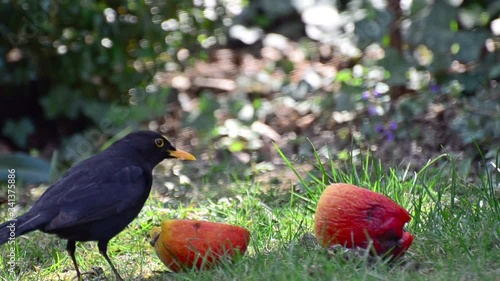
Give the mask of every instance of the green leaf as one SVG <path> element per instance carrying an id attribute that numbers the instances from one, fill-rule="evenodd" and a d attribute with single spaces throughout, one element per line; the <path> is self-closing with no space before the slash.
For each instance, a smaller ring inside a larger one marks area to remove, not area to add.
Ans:
<path id="1" fill-rule="evenodd" d="M 351 69 L 345 69 L 338 71 L 338 72 L 335 79 L 337 80 L 335 81 L 347 83 L 352 79 L 352 74 Z"/>
<path id="2" fill-rule="evenodd" d="M 386 48 L 386 55 L 384 59 L 380 61 L 380 66 L 383 66 L 389 73 L 390 71 L 390 76 L 385 82 L 390 85 L 401 85 L 406 83 L 408 69 L 412 66 L 396 49 L 392 48 Z"/>
<path id="3" fill-rule="evenodd" d="M 240 152 L 245 148 L 245 144 L 241 141 L 235 140 L 234 143 L 233 141 L 229 147 L 229 150 L 232 152 Z"/>
<path id="4" fill-rule="evenodd" d="M 50 91 L 48 95 L 44 96 L 40 99 L 40 104 L 42 105 L 45 114 L 48 119 L 54 119 L 59 116 L 63 116 L 67 117 L 71 119 L 75 119 L 78 115 L 80 108 L 85 101 L 81 98 L 82 94 L 80 91 L 73 89 L 66 85 L 61 85 L 57 86 Z"/>
<path id="5" fill-rule="evenodd" d="M 35 132 L 35 128 L 30 118 L 25 117 L 17 121 L 10 119 L 8 119 L 2 129 L 2 134 L 7 137 L 11 139 L 17 146 L 23 148 L 27 145 L 28 136 Z"/>

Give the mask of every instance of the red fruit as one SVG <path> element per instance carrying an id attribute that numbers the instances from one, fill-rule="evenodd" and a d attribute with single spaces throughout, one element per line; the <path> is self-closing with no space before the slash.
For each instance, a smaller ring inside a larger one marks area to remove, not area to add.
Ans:
<path id="1" fill-rule="evenodd" d="M 205 221 L 187 220 L 167 220 L 162 222 L 161 227 L 155 227 L 150 231 L 151 243 L 160 259 L 165 265 L 175 272 L 195 267 L 198 269 L 207 269 L 211 268 L 225 259 L 233 259 L 238 253 L 242 254 L 246 251 L 250 236 L 249 231 L 241 227 L 225 224 Z"/>
<path id="2" fill-rule="evenodd" d="M 376 254 L 381 255 L 389 254 L 393 257 L 398 257 L 408 250 L 413 241 L 413 237 L 409 232 L 405 232 L 403 227 L 411 219 L 409 213 L 394 201 L 381 194 L 349 184 L 339 183 L 328 186 L 324 191 L 319 199 L 315 216 L 315 232 L 317 241 L 324 247 L 339 244 L 349 248 L 361 247 L 368 248 L 371 239 Z"/>

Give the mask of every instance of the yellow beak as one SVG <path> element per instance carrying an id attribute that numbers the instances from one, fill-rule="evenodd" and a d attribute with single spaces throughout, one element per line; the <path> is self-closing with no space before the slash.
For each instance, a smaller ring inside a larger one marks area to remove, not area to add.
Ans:
<path id="1" fill-rule="evenodd" d="M 168 150 L 169 154 L 173 157 L 182 160 L 196 160 L 195 156 L 187 152 L 181 150 L 177 150 L 173 151 L 174 150 Z"/>

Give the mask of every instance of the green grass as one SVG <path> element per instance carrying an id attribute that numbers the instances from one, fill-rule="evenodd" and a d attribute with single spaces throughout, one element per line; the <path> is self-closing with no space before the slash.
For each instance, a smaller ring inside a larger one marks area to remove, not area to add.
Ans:
<path id="1" fill-rule="evenodd" d="M 168 205 L 161 203 L 161 194 L 154 191 L 140 215 L 129 227 L 109 243 L 109 254 L 123 277 L 128 280 L 320 280 L 500 280 L 500 210 L 499 199 L 495 197 L 495 187 L 499 181 L 500 174 L 487 168 L 481 174 L 464 178 L 457 175 L 454 160 L 445 155 L 439 156 L 419 171 L 413 172 L 407 167 L 388 167 L 369 156 L 353 158 L 348 162 L 339 165 L 335 161 L 322 159 L 316 152 L 315 169 L 306 175 L 297 169 L 295 162 L 282 155 L 286 165 L 297 174 L 297 182 L 289 187 L 295 192 L 281 193 L 275 192 L 268 186 L 254 182 L 249 178 L 231 176 L 232 181 L 222 188 L 218 184 L 210 187 L 211 195 L 205 200 Z M 407 228 L 416 237 L 408 253 L 398 262 L 389 264 L 381 259 L 371 264 L 366 257 L 361 256 L 346 260 L 340 255 L 332 255 L 300 238 L 305 234 L 312 232 L 315 205 L 324 187 L 332 182 L 344 182 L 356 184 L 384 194 L 393 199 L 409 211 L 413 217 Z M 149 230 L 163 219 L 190 218 L 225 222 L 245 227 L 252 232 L 251 242 L 247 252 L 241 260 L 233 264 L 227 263 L 213 270 L 200 272 L 170 273 L 158 259 L 149 244 Z M 71 280 L 75 275 L 71 260 L 64 250 L 65 242 L 46 234 L 35 232 L 18 239 L 16 251 L 16 274 L 9 276 L 6 256 L 8 252 L 7 247 L 0 248 L 0 280 Z M 90 280 L 114 279 L 109 267 L 99 254 L 95 243 L 79 243 L 77 247 L 77 259 L 82 272 L 101 267 L 104 273 Z M 217 190 L 231 196 L 223 197 L 217 194 Z M 205 185 L 211 185 L 210 180 L 205 180 Z"/>

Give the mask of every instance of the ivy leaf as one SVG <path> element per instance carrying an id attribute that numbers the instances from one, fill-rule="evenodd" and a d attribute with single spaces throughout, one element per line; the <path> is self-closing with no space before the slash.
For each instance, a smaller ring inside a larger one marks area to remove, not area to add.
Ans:
<path id="1" fill-rule="evenodd" d="M 2 134 L 7 137 L 11 139 L 16 145 L 22 148 L 26 146 L 29 135 L 35 132 L 35 128 L 30 118 L 25 117 L 17 121 L 10 119 L 7 120 L 2 130 Z"/>

